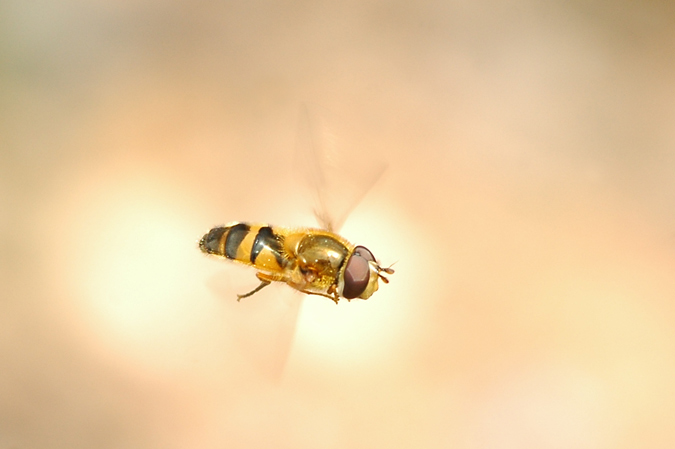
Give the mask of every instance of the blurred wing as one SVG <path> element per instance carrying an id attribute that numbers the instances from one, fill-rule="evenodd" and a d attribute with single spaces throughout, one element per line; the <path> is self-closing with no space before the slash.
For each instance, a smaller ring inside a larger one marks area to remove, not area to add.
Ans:
<path id="1" fill-rule="evenodd" d="M 344 140 L 346 136 L 351 134 L 348 129 L 338 128 L 338 122 L 332 118 L 326 110 L 315 105 L 307 104 L 301 108 L 295 160 L 296 170 L 309 185 L 310 190 L 313 194 L 314 212 L 321 227 L 333 232 L 338 231 L 349 214 L 357 205 L 385 171 L 387 165 L 361 144 Z"/>
<path id="2" fill-rule="evenodd" d="M 301 108 L 294 174 L 308 183 L 313 196 L 315 211 L 320 226 L 328 230 L 337 231 L 347 216 L 372 187 L 385 170 L 386 164 L 376 160 L 368 150 L 338 139 L 350 134 L 346 130 L 338 129 L 336 123 L 325 110 L 312 105 L 306 105 Z M 208 286 L 223 298 L 224 317 L 231 340 L 241 351 L 252 366 L 273 381 L 277 381 L 282 377 L 285 365 L 292 347 L 300 308 L 305 295 L 291 290 L 286 286 L 268 287 L 261 292 L 239 302 L 235 301 L 235 294 L 247 291 L 247 287 L 239 285 L 237 291 L 233 291 L 232 282 L 233 274 L 229 271 L 212 278 Z M 250 286 L 254 288 L 257 284 L 254 270 L 250 270 Z M 227 267 L 232 270 L 238 267 Z"/>
<path id="3" fill-rule="evenodd" d="M 218 332 L 225 336 L 224 344 L 231 343 L 237 350 L 231 357 L 240 358 L 263 378 L 275 383 L 281 380 L 292 348 L 300 309 L 304 295 L 293 290 L 288 286 L 275 283 L 253 296 L 237 301 L 236 294 L 256 286 L 258 282 L 254 270 L 248 270 L 244 267 L 232 266 L 224 266 L 222 271 L 207 278 L 207 288 L 218 297 L 217 303 L 223 325 Z M 232 359 L 233 367 L 237 360 Z"/>

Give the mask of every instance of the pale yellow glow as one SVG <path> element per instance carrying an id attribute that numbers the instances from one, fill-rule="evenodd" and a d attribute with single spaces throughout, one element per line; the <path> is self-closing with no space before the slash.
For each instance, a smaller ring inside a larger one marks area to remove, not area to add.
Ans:
<path id="1" fill-rule="evenodd" d="M 136 354 L 137 359 L 162 366 L 174 355 L 161 350 L 176 345 L 190 347 L 193 343 L 182 341 L 195 327 L 199 327 L 204 305 L 194 299 L 207 294 L 202 269 L 205 261 L 197 249 L 198 229 L 195 218 L 197 214 L 183 191 L 174 188 L 168 176 L 140 174 L 121 170 L 101 173 L 82 180 L 87 190 L 70 199 L 72 212 L 65 223 L 68 238 L 64 240 L 62 250 L 69 254 L 71 262 L 61 269 L 65 271 L 65 280 L 70 281 L 68 288 L 76 294 L 78 305 L 86 325 L 96 332 L 99 338 L 118 351 Z"/>

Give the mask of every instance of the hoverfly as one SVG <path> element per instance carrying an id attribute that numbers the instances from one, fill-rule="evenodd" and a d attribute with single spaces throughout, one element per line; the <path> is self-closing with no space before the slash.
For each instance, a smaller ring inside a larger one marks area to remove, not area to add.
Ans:
<path id="1" fill-rule="evenodd" d="M 327 230 L 304 228 L 297 229 L 277 227 L 259 224 L 233 223 L 225 226 L 212 228 L 200 241 L 200 249 L 205 253 L 219 256 L 255 267 L 260 285 L 246 294 L 237 295 L 238 300 L 249 297 L 274 281 L 283 282 L 303 293 L 325 296 L 331 299 L 337 304 L 341 296 L 349 300 L 355 298 L 368 299 L 378 288 L 378 279 L 389 282 L 382 272 L 390 274 L 394 272 L 391 268 L 382 268 L 368 249 L 362 246 L 355 246 L 342 237 Z"/>
<path id="2" fill-rule="evenodd" d="M 349 162 L 339 165 L 340 154 L 315 139 L 316 125 L 309 122 L 313 118 L 305 106 L 300 122 L 301 126 L 309 125 L 309 132 L 300 131 L 296 160 L 300 170 L 310 182 L 317 197 L 318 209 L 314 211 L 322 228 L 291 228 L 239 222 L 213 228 L 201 238 L 199 246 L 203 252 L 254 267 L 260 284 L 248 293 L 237 295 L 238 301 L 254 294 L 273 282 L 283 282 L 303 293 L 328 297 L 337 304 L 341 297 L 351 300 L 355 298 L 368 299 L 378 288 L 380 280 L 388 284 L 388 280 L 382 273 L 394 274 L 392 267 L 382 268 L 367 247 L 354 245 L 333 231 L 341 224 L 328 211 L 330 205 L 332 211 L 340 208 L 340 201 L 336 201 L 330 195 L 344 193 L 350 200 L 343 200 L 339 218 L 343 219 L 382 174 L 385 166 L 362 163 L 356 168 Z M 335 173 L 339 179 L 331 178 Z"/>

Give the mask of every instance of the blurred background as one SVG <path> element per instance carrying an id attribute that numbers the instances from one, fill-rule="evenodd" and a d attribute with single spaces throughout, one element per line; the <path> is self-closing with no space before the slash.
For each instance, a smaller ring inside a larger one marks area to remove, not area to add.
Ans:
<path id="1" fill-rule="evenodd" d="M 675 6 L 667 1 L 349 1 L 152 1 L 5 0 L 0 3 L 0 448 L 619 448 L 673 448 L 675 440 Z M 292 164 L 302 103 L 317 103 L 343 119 L 345 137 L 364 153 L 388 163 L 388 170 L 352 212 L 341 234 L 370 248 L 385 266 L 397 261 L 391 281 L 367 301 L 339 302 L 297 294 L 285 285 L 272 286 L 238 304 L 234 296 L 258 285 L 252 270 L 202 256 L 195 243 L 212 226 L 238 220 L 315 226 L 309 202 Z"/>

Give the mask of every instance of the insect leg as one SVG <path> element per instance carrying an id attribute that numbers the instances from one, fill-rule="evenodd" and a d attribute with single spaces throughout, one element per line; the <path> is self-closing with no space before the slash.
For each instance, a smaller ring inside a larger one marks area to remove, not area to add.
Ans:
<path id="1" fill-rule="evenodd" d="M 238 303 L 242 298 L 244 298 L 251 296 L 270 284 L 273 281 L 279 281 L 283 280 L 283 276 L 276 276 L 262 273 L 258 272 L 256 275 L 261 282 L 256 288 L 249 292 L 241 295 L 237 295 L 237 299 Z"/>
<path id="2" fill-rule="evenodd" d="M 270 283 L 269 281 L 265 281 L 263 280 L 256 288 L 249 292 L 245 294 L 239 294 L 237 295 L 237 299 L 238 303 L 242 298 L 245 298 L 251 296 L 259 291 L 263 288 L 271 284 Z"/>
<path id="3" fill-rule="evenodd" d="M 328 298 L 332 300 L 333 300 L 337 305 L 339 300 L 339 296 L 335 295 L 333 296 L 327 294 L 315 292 L 313 292 L 305 290 L 298 290 L 301 292 L 307 294 L 321 296 Z"/>
<path id="4" fill-rule="evenodd" d="M 328 288 L 327 293 L 332 296 L 333 301 L 338 305 L 339 297 L 336 284 L 333 284 Z M 352 301 L 349 298 L 348 301 Z"/>

